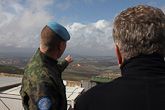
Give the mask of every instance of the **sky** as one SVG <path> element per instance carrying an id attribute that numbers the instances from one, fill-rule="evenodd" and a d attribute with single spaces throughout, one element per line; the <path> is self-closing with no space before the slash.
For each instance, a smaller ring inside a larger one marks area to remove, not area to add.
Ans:
<path id="1" fill-rule="evenodd" d="M 90 56 L 115 56 L 114 48 L 114 44 L 112 36 L 113 22 L 115 17 L 122 11 L 132 6 L 139 5 L 148 5 L 160 8 L 165 12 L 165 0 L 0 0 L 0 52 L 19 52 L 26 53 L 30 52 L 34 53 L 39 47 L 40 39 L 40 34 L 42 29 L 45 25 L 51 21 L 55 21 L 58 22 L 67 28 L 72 38 L 67 42 L 67 48 L 65 54 L 89 55 Z"/>

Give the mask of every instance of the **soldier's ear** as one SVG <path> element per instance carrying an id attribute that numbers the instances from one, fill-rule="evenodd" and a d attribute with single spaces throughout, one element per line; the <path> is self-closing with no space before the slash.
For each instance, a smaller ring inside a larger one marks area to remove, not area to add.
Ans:
<path id="1" fill-rule="evenodd" d="M 58 46 L 60 51 L 61 50 L 64 48 L 64 42 L 61 41 Z"/>
<path id="2" fill-rule="evenodd" d="M 63 49 L 62 48 L 62 42 L 59 42 L 58 47 L 59 50 Z"/>
<path id="3" fill-rule="evenodd" d="M 118 61 L 119 66 L 120 68 L 123 61 L 123 59 L 120 52 L 118 45 L 114 45 L 115 50 L 116 52 L 116 54 Z"/>

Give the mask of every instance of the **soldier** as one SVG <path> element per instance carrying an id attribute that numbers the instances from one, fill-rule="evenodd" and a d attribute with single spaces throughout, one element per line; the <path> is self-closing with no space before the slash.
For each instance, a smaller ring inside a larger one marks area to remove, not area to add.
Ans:
<path id="1" fill-rule="evenodd" d="M 38 110 L 36 109 L 43 110 L 66 110 L 67 108 L 67 103 L 65 91 L 65 87 L 61 78 L 61 74 L 68 65 L 72 62 L 70 55 L 67 56 L 64 61 L 58 62 L 57 59 L 61 57 L 61 56 L 65 50 L 67 41 L 71 38 L 68 32 L 65 27 L 56 22 L 49 22 L 43 29 L 41 33 L 40 40 L 40 47 L 27 65 L 24 70 L 24 75 L 22 81 L 22 85 L 20 93 L 21 94 L 23 106 L 25 110 Z"/>

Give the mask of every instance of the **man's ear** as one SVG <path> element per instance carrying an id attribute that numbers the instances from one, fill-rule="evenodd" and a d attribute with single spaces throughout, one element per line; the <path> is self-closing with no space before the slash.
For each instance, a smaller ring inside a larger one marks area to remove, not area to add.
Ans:
<path id="1" fill-rule="evenodd" d="M 60 42 L 58 45 L 59 50 L 61 50 L 62 49 L 64 44 L 62 43 L 64 42 Z"/>
<path id="2" fill-rule="evenodd" d="M 116 54 L 118 61 L 119 66 L 120 68 L 123 61 L 120 51 L 118 45 L 114 45 L 115 50 L 116 52 Z"/>

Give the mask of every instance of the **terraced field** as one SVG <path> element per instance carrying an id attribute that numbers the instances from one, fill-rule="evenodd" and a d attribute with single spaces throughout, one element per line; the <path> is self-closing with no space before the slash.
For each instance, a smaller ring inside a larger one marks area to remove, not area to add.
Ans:
<path id="1" fill-rule="evenodd" d="M 63 73 L 62 77 L 64 78 L 62 79 L 71 80 L 79 80 L 77 81 L 84 80 L 89 80 L 94 76 L 95 76 L 106 73 L 120 73 L 120 70 L 118 66 L 117 62 L 114 57 L 113 60 L 111 57 L 106 59 L 104 58 L 75 58 L 73 63 L 71 63 L 68 67 Z"/>

